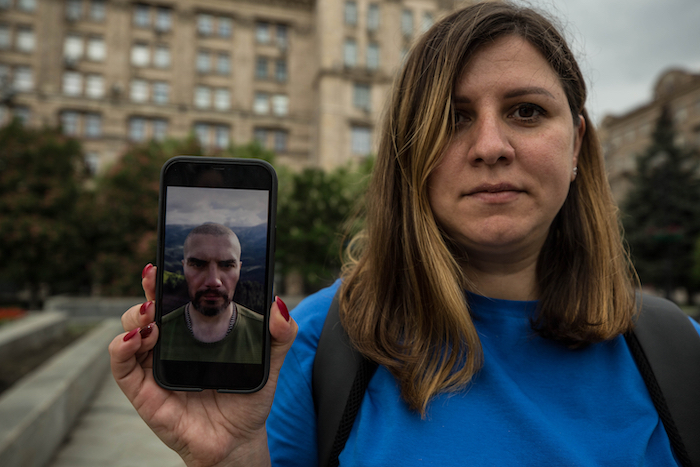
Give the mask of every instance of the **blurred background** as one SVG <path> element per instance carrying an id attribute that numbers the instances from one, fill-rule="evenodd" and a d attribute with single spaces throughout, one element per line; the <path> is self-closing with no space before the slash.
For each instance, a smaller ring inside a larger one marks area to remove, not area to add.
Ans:
<path id="1" fill-rule="evenodd" d="M 150 2 L 119 0 L 0 0 L 0 306 L 8 318 L 38 308 L 51 296 L 140 296 L 140 270 L 155 259 L 159 169 L 166 159 L 179 154 L 261 158 L 274 163 L 280 177 L 276 293 L 302 296 L 328 284 L 338 276 L 343 238 L 353 211 L 361 213 L 361 201 L 376 150 L 382 109 L 393 79 L 413 41 L 441 16 L 466 3 L 447 0 L 177 0 Z M 700 285 L 700 186 L 698 169 L 700 138 L 700 5 L 696 0 L 539 1 L 526 2 L 554 16 L 566 31 L 590 82 L 589 110 L 600 135 L 609 177 L 643 286 L 691 307 Z M 357 218 L 349 229 L 362 227 Z"/>

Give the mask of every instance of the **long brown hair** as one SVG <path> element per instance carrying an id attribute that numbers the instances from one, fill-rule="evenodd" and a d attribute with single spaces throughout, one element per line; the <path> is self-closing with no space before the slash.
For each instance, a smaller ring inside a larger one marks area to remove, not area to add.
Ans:
<path id="1" fill-rule="evenodd" d="M 366 227 L 349 245 L 340 296 L 341 322 L 362 354 L 388 368 L 400 384 L 402 396 L 411 408 L 424 415 L 430 398 L 441 392 L 458 390 L 466 386 L 482 364 L 481 345 L 469 312 L 464 290 L 471 288 L 460 266 L 466 259 L 459 256 L 459 248 L 438 228 L 427 197 L 427 182 L 453 132 L 452 93 L 465 65 L 479 47 L 503 36 L 516 35 L 530 42 L 539 50 L 559 76 L 575 122 L 589 119 L 585 109 L 586 89 L 583 76 L 564 38 L 547 18 L 532 10 L 497 1 L 468 6 L 440 20 L 416 43 L 396 81 L 383 125 L 377 159 L 366 201 Z M 621 237 L 618 215 L 605 175 L 599 142 L 592 124 L 587 126 L 578 160 L 579 173 L 560 212 L 556 216 L 538 260 L 539 314 L 531 325 L 541 335 L 575 347 L 611 338 L 631 328 L 634 311 L 633 281 L 634 273 Z"/>

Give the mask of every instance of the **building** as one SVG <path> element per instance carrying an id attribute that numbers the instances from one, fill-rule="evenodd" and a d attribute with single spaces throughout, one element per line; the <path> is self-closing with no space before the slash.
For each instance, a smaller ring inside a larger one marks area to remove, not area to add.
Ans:
<path id="1" fill-rule="evenodd" d="M 312 166 L 330 168 L 376 151 L 376 126 L 393 78 L 414 38 L 432 24 L 435 18 L 454 8 L 453 0 L 169 0 L 148 2 L 121 0 L 0 0 L 0 123 L 6 123 L 13 113 L 32 126 L 61 125 L 65 133 L 81 138 L 90 165 L 98 172 L 108 166 L 131 144 L 171 137 L 182 138 L 193 132 L 210 154 L 233 143 L 243 144 L 256 140 L 277 153 L 278 162 L 297 168 Z"/>
<path id="2" fill-rule="evenodd" d="M 653 100 L 621 116 L 605 116 L 599 129 L 604 151 L 606 167 L 613 194 L 618 203 L 622 202 L 630 187 L 631 175 L 636 171 L 636 157 L 647 149 L 651 143 L 654 129 L 663 106 L 668 106 L 674 119 L 678 145 L 700 147 L 700 74 L 678 69 L 670 69 L 661 74 L 654 87 Z"/>

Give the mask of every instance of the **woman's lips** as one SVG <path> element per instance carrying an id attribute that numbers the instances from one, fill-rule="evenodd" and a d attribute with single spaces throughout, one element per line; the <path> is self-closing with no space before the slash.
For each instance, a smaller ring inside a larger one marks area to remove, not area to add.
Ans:
<path id="1" fill-rule="evenodd" d="M 499 183 L 497 184 L 482 184 L 471 190 L 467 194 L 467 196 L 491 203 L 503 203 L 511 201 L 516 198 L 523 191 L 508 183 Z"/>

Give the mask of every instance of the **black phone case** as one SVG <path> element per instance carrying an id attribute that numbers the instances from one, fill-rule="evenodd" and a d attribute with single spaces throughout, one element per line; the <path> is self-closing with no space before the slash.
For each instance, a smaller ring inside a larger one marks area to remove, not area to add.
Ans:
<path id="1" fill-rule="evenodd" d="M 161 346 L 160 338 L 154 349 L 153 371 L 156 382 L 163 388 L 182 391 L 200 391 L 206 389 L 214 389 L 220 392 L 249 393 L 262 389 L 268 379 L 270 352 L 269 313 L 272 299 L 274 275 L 274 260 L 276 224 L 277 178 L 273 167 L 265 161 L 256 159 L 240 159 L 187 156 L 178 156 L 167 161 L 161 169 L 159 206 L 156 299 L 156 322 L 160 329 L 163 315 L 163 291 L 166 207 L 166 187 L 191 187 L 260 190 L 268 191 L 267 235 L 264 294 L 262 360 L 260 364 L 165 360 L 160 358 Z M 222 177 L 206 177 L 209 171 Z"/>

